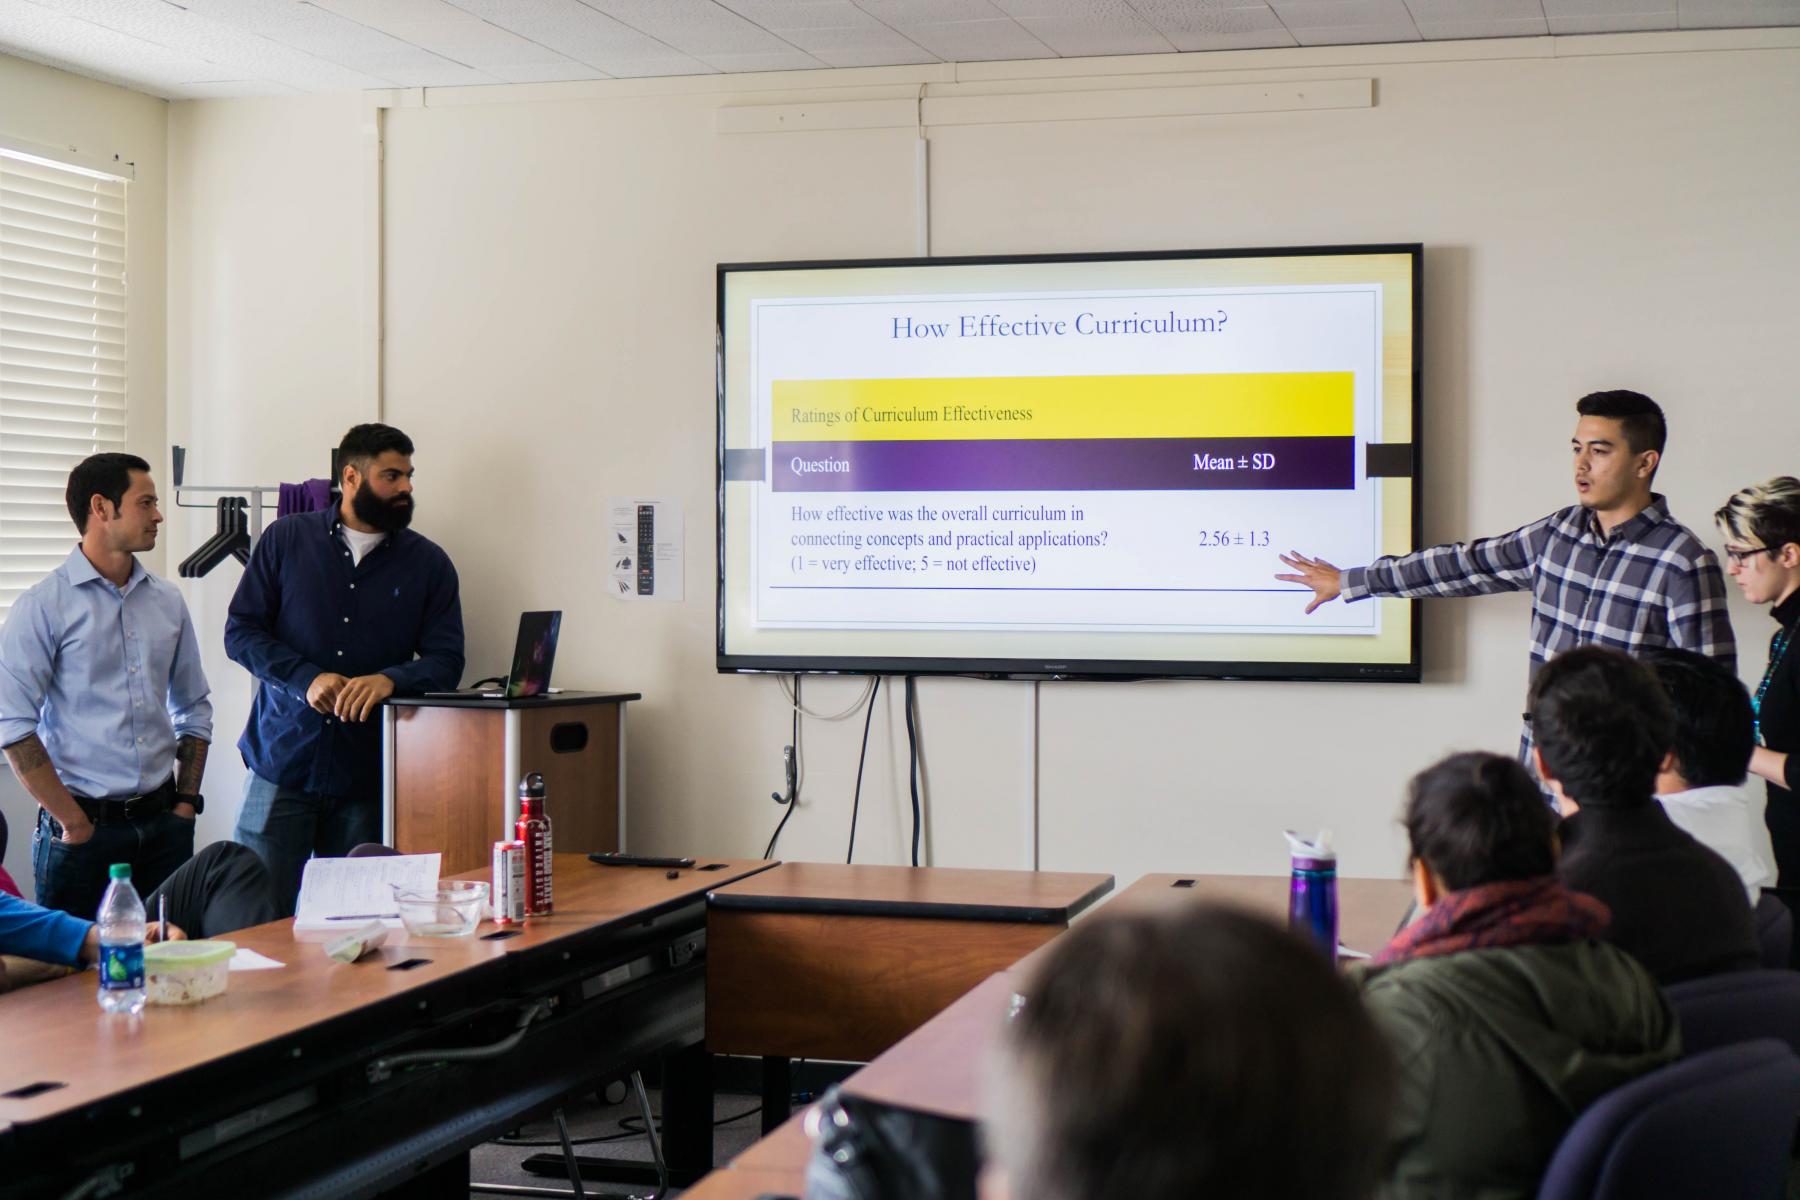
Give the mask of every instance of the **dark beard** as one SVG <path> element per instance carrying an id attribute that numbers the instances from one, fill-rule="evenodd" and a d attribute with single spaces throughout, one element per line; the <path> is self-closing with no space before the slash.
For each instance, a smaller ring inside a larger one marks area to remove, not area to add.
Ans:
<path id="1" fill-rule="evenodd" d="M 384 501 L 377 497 L 366 484 L 357 490 L 351 500 L 352 509 L 356 517 L 365 524 L 382 533 L 390 533 L 404 529 L 409 525 L 413 512 L 413 503 L 409 496 L 400 495 L 389 501 Z"/>

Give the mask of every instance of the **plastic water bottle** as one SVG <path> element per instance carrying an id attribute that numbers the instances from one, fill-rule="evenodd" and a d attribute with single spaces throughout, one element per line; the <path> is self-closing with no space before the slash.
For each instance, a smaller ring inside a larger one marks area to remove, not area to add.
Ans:
<path id="1" fill-rule="evenodd" d="M 1336 855 L 1329 831 L 1322 831 L 1316 840 L 1309 841 L 1290 830 L 1285 832 L 1290 846 L 1291 862 L 1289 928 L 1314 942 L 1334 961 L 1337 957 L 1339 919 L 1336 880 Z"/>
<path id="2" fill-rule="evenodd" d="M 97 918 L 100 945 L 98 1003 L 102 1010 L 111 1013 L 139 1014 L 146 1004 L 144 949 L 147 922 L 145 909 L 132 883 L 129 864 L 117 863 L 110 866 L 110 880 Z"/>

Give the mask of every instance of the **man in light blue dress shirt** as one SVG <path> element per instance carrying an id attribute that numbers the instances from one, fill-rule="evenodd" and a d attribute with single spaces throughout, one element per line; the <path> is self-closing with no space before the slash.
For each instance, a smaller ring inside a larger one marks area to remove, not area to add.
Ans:
<path id="1" fill-rule="evenodd" d="M 154 547 L 162 516 L 147 462 L 129 454 L 100 454 L 86 459 L 71 472 L 66 500 L 82 539 L 62 565 L 13 603 L 0 637 L 0 746 L 23 785 L 40 806 L 32 860 L 38 903 L 89 919 L 97 912 L 112 862 L 129 863 L 139 894 L 148 894 L 191 857 L 212 713 L 194 627 L 177 587 L 148 573 L 135 556 Z"/>

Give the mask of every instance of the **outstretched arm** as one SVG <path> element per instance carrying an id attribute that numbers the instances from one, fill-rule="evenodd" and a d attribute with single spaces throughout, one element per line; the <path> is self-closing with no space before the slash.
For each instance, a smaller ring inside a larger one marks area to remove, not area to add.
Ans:
<path id="1" fill-rule="evenodd" d="M 1374 596 L 1405 597 L 1455 597 L 1523 590 L 1531 586 L 1537 560 L 1547 542 L 1553 517 L 1548 517 L 1500 536 L 1438 546 L 1405 555 L 1383 557 L 1366 567 L 1341 570 L 1324 560 L 1293 552 L 1280 557 L 1293 571 L 1275 575 L 1278 580 L 1303 584 L 1315 592 L 1306 613 L 1341 595 L 1348 603 Z"/>

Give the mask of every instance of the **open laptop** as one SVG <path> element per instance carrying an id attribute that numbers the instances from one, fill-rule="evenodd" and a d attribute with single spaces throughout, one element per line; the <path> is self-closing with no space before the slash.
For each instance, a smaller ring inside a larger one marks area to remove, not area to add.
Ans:
<path id="1" fill-rule="evenodd" d="M 499 690 L 476 688 L 453 691 L 424 693 L 429 698 L 464 698 L 515 699 L 547 694 L 552 690 L 549 686 L 560 629 L 561 610 L 522 613 L 510 674 Z"/>

